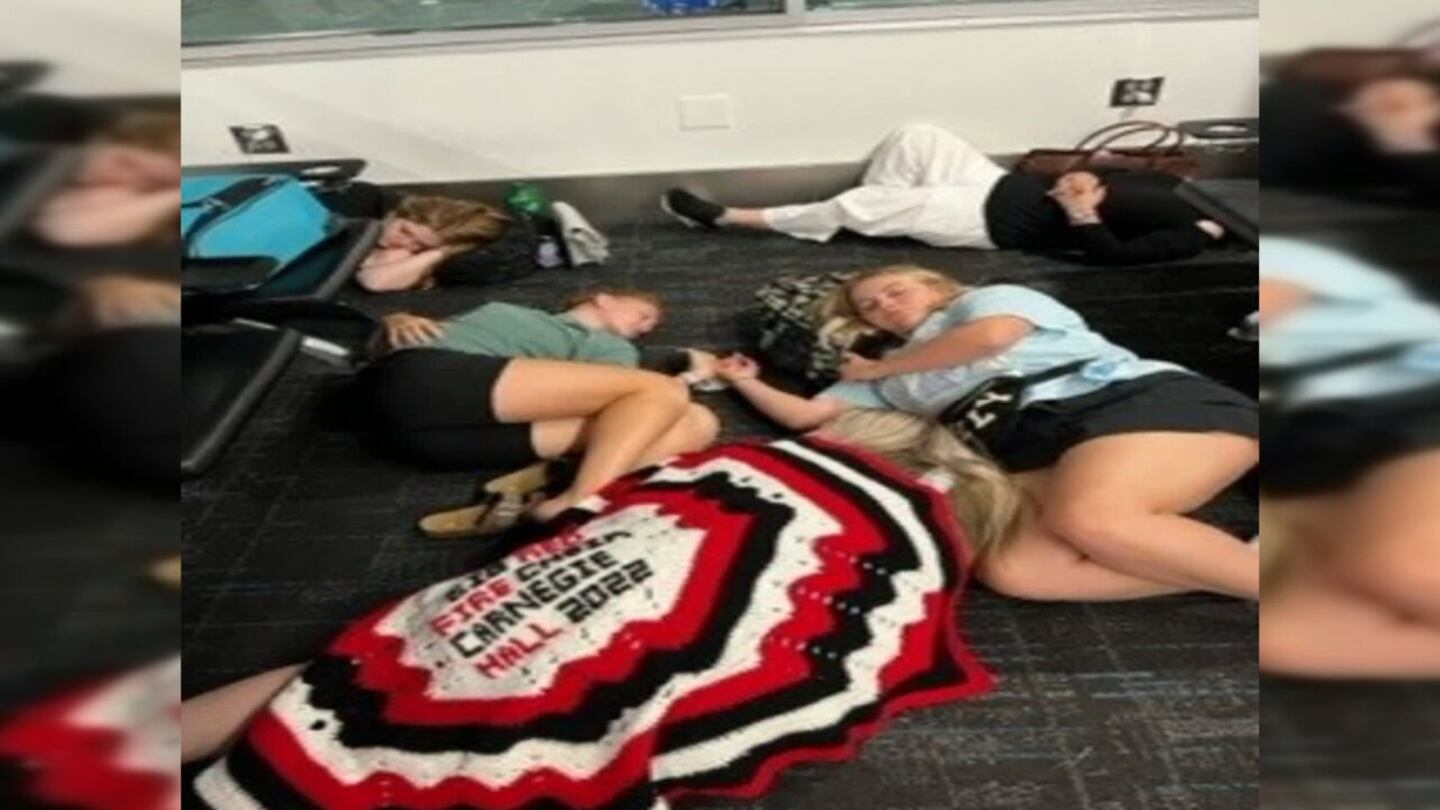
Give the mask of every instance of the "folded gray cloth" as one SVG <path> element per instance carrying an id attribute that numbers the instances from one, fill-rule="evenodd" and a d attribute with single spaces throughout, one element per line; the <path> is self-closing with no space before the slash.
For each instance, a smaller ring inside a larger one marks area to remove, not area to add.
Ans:
<path id="1" fill-rule="evenodd" d="M 552 204 L 552 213 L 558 223 L 573 266 L 581 266 L 591 264 L 604 264 L 610 257 L 609 240 L 599 231 L 576 209 L 570 204 L 558 201 Z"/>

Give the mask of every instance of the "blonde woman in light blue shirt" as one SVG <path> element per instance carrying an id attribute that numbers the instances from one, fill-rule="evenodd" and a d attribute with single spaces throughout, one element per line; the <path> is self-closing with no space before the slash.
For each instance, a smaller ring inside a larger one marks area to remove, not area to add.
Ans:
<path id="1" fill-rule="evenodd" d="M 979 562 L 979 575 L 994 589 L 1034 598 L 1105 600 L 1198 590 L 1254 599 L 1259 595 L 1259 565 L 1253 550 L 1227 533 L 1187 516 L 1245 474 L 1258 462 L 1258 413 L 1251 399 L 1172 363 L 1141 358 L 1089 328 L 1082 316 L 1047 295 L 1016 285 L 967 287 L 933 270 L 902 264 L 861 273 L 833 299 L 830 314 L 907 339 L 905 346 L 877 361 L 850 355 L 842 371 L 843 381 L 808 399 L 761 382 L 755 362 L 739 356 L 723 362 L 720 371 L 746 399 L 774 420 L 795 430 L 811 430 L 850 408 L 888 408 L 934 417 L 990 379 L 1007 372 L 1027 375 L 1079 361 L 1078 370 L 1025 391 L 1018 425 L 1002 445 L 986 450 L 1022 482 L 1036 504 L 1020 537 L 1005 554 Z"/>

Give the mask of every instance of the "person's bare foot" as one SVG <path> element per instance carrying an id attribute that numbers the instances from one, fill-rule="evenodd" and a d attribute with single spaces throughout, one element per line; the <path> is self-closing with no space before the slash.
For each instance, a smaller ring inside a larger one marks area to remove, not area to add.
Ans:
<path id="1" fill-rule="evenodd" d="M 529 520 L 536 523 L 546 523 L 577 504 L 581 499 L 567 493 L 563 493 L 552 498 L 540 502 L 530 509 L 528 513 Z"/>

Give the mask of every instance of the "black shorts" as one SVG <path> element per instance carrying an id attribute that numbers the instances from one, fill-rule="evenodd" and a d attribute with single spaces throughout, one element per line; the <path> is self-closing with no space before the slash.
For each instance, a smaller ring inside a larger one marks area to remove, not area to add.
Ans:
<path id="1" fill-rule="evenodd" d="M 1002 444 L 990 449 L 997 460 L 1010 472 L 1021 472 L 1051 467 L 1070 449 L 1089 440 L 1105 436 L 1141 432 L 1221 432 L 1259 439 L 1260 421 L 1257 403 L 1248 397 L 1204 376 L 1181 372 L 1161 372 L 1107 386 L 1090 394 L 1059 400 L 1038 402 L 1025 407 L 1015 428 Z"/>
<path id="2" fill-rule="evenodd" d="M 1379 465 L 1419 453 L 1440 450 L 1440 385 L 1400 393 L 1361 399 L 1331 401 L 1282 413 L 1266 413 L 1264 424 L 1264 449 L 1261 466 L 1261 487 L 1265 493 L 1283 497 L 1319 494 L 1346 489 Z"/>
<path id="3" fill-rule="evenodd" d="M 371 420 L 381 442 L 404 458 L 430 468 L 476 470 L 507 469 L 528 464 L 538 459 L 533 445 L 531 424 L 503 424 L 494 413 L 493 392 L 510 359 L 437 349 L 412 349 L 394 352 L 367 368 L 361 376 L 361 389 L 369 404 Z"/>

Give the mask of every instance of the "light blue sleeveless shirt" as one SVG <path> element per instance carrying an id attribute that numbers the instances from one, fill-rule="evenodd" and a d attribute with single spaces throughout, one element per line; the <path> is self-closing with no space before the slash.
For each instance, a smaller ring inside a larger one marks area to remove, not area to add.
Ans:
<path id="1" fill-rule="evenodd" d="M 1027 388 L 1021 406 L 1040 401 L 1066 399 L 1091 393 L 1111 383 L 1166 371 L 1186 371 L 1183 367 L 1169 362 L 1141 359 L 1134 352 L 1112 343 L 1089 327 L 1081 315 L 1048 295 L 1018 285 L 993 285 L 968 290 L 945 309 L 932 314 L 911 334 L 907 345 L 926 342 L 951 329 L 986 317 L 1007 316 L 1022 318 L 1035 326 L 1030 334 L 1000 354 L 950 368 L 899 375 L 871 382 L 840 382 L 822 391 L 819 396 L 838 399 L 860 408 L 891 408 L 933 417 L 984 382 L 999 375 L 1011 373 L 1030 375 L 1082 359 L 1091 361 L 1077 372 Z"/>

